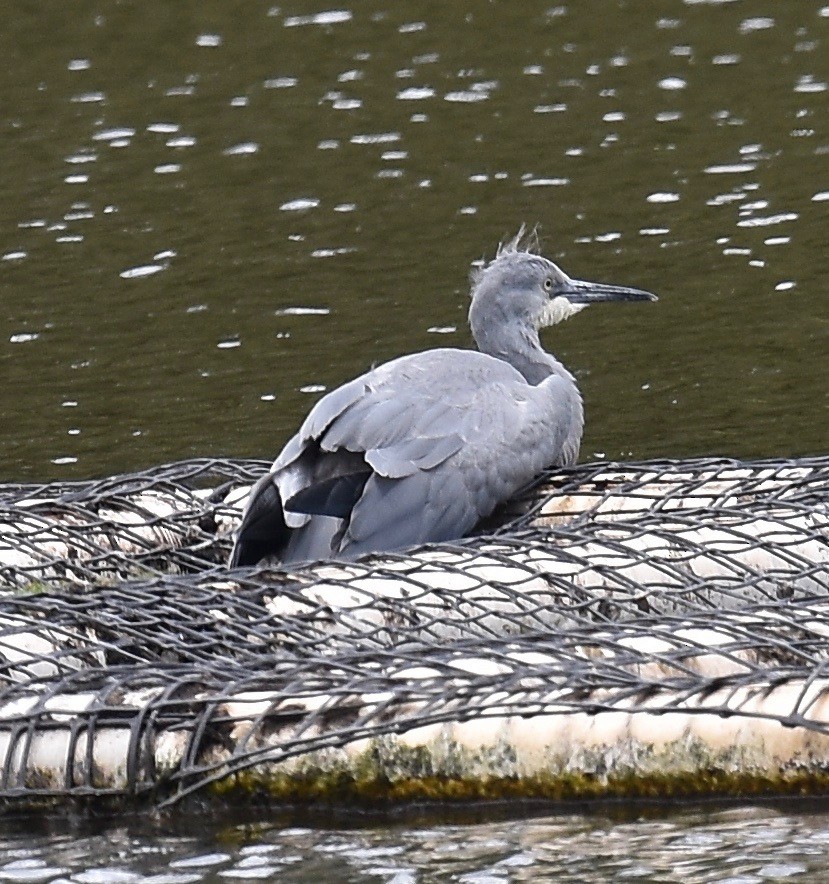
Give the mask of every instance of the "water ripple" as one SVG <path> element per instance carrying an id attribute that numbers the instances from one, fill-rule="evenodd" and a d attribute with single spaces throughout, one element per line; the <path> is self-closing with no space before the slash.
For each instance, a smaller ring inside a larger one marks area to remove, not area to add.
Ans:
<path id="1" fill-rule="evenodd" d="M 401 100 L 422 100 L 430 98 L 435 95 L 435 90 L 430 87 L 409 87 L 397 93 L 397 98 Z"/>
<path id="2" fill-rule="evenodd" d="M 155 122 L 157 123 L 152 123 L 147 126 L 147 131 L 150 132 L 164 134 L 174 134 L 180 130 L 180 124 L 169 122 Z"/>
<path id="3" fill-rule="evenodd" d="M 227 156 L 232 156 L 249 155 L 257 153 L 259 150 L 259 145 L 255 142 L 243 142 L 224 149 L 222 153 Z"/>
<path id="4" fill-rule="evenodd" d="M 95 141 L 119 141 L 132 138 L 136 134 L 135 129 L 128 127 L 117 127 L 99 131 L 93 134 L 92 139 Z"/>
<path id="5" fill-rule="evenodd" d="M 283 23 L 285 27 L 295 27 L 309 24 L 322 25 L 328 25 L 346 22 L 351 20 L 352 16 L 351 12 L 347 10 L 332 10 L 309 15 L 302 15 L 286 17 Z"/>
<path id="6" fill-rule="evenodd" d="M 459 103 L 474 103 L 483 101 L 489 98 L 489 93 L 484 91 L 461 90 L 463 91 L 453 91 L 449 92 L 444 95 L 444 100 L 448 102 Z"/>
<path id="7" fill-rule="evenodd" d="M 305 211 L 317 207 L 320 201 L 316 198 L 298 198 L 286 202 L 280 205 L 280 210 L 288 212 Z"/>
<path id="8" fill-rule="evenodd" d="M 322 307 L 295 306 L 278 309 L 274 311 L 274 315 L 281 316 L 330 315 L 330 309 Z"/>
<path id="9" fill-rule="evenodd" d="M 770 17 L 750 17 L 741 22 L 739 29 L 740 34 L 745 34 L 768 29 L 773 28 L 775 24 L 775 20 Z"/>
<path id="10" fill-rule="evenodd" d="M 801 76 L 793 91 L 800 93 L 819 93 L 827 90 L 829 86 L 825 81 L 817 81 L 813 74 Z"/>
<path id="11" fill-rule="evenodd" d="M 106 95 L 102 92 L 85 92 L 71 97 L 69 102 L 78 104 L 95 103 L 100 103 L 106 101 Z"/>
<path id="12" fill-rule="evenodd" d="M 400 140 L 400 134 L 395 132 L 384 132 L 386 133 L 368 134 L 355 134 L 350 139 L 351 143 L 355 144 L 368 145 L 389 143 L 393 143 Z"/>
<path id="13" fill-rule="evenodd" d="M 126 279 L 134 279 L 141 278 L 153 275 L 165 269 L 165 265 L 159 264 L 149 264 L 132 267 L 120 272 L 119 277 Z"/>
<path id="14" fill-rule="evenodd" d="M 797 213 L 790 212 L 763 217 L 751 218 L 742 220 L 737 222 L 737 226 L 747 228 L 770 226 L 795 220 L 799 217 Z"/>
<path id="15" fill-rule="evenodd" d="M 567 110 L 567 104 L 563 103 L 555 103 L 557 104 L 536 105 L 534 109 L 535 113 L 543 114 L 550 113 L 559 113 Z"/>
<path id="16" fill-rule="evenodd" d="M 282 76 L 266 79 L 263 84 L 264 88 L 269 89 L 281 89 L 293 87 L 298 84 L 298 78 L 290 76 Z"/>
<path id="17" fill-rule="evenodd" d="M 712 165 L 705 168 L 704 172 L 708 174 L 737 174 L 751 172 L 757 169 L 757 163 L 733 163 L 731 164 L 722 164 Z"/>
<path id="18" fill-rule="evenodd" d="M 553 177 L 545 178 L 527 177 L 522 180 L 523 186 L 528 187 L 564 186 L 570 183 L 570 179 L 565 177 Z"/>

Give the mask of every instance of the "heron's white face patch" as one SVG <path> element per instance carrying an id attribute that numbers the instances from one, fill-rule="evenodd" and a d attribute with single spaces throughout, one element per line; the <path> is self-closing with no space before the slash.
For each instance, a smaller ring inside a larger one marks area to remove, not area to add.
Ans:
<path id="1" fill-rule="evenodd" d="M 588 305 L 584 304 L 573 304 L 565 297 L 559 296 L 549 300 L 545 306 L 540 317 L 539 327 L 546 327 L 554 325 L 567 319 L 584 309 Z"/>

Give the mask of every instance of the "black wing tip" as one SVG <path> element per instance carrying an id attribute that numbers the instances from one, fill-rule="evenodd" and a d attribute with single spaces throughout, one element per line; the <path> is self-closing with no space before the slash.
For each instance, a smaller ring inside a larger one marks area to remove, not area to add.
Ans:
<path id="1" fill-rule="evenodd" d="M 254 567 L 264 559 L 276 554 L 278 550 L 276 546 L 272 544 L 247 542 L 239 539 L 234 547 L 228 566 L 231 569 L 235 568 Z"/>
<path id="2" fill-rule="evenodd" d="M 281 497 L 270 475 L 261 480 L 254 487 L 241 524 L 237 532 L 236 541 L 228 564 L 230 568 L 254 566 L 264 559 L 272 556 L 279 558 L 289 540 L 291 532 L 285 521 Z"/>

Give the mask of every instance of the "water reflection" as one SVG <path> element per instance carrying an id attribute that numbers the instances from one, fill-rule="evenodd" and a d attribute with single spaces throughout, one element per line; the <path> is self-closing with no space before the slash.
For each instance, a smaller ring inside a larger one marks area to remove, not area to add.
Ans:
<path id="1" fill-rule="evenodd" d="M 103 839 L 95 824 L 43 820 L 36 825 L 38 846 L 31 845 L 31 832 L 13 822 L 0 841 L 0 880 L 16 882 L 128 882 L 132 884 L 175 884 L 253 879 L 299 882 L 375 880 L 395 884 L 432 880 L 498 884 L 510 882 L 661 881 L 688 884 L 760 884 L 767 881 L 819 881 L 829 875 L 829 827 L 826 815 L 793 814 L 770 808 L 701 809 L 615 818 L 600 814 L 566 814 L 533 818 L 501 818 L 501 808 L 490 808 L 491 821 L 476 820 L 471 812 L 464 823 L 449 823 L 432 814 L 417 821 L 352 820 L 346 829 L 339 823 L 299 825 L 289 817 L 250 818 L 244 822 L 180 819 L 160 825 L 148 819 L 114 820 Z"/>

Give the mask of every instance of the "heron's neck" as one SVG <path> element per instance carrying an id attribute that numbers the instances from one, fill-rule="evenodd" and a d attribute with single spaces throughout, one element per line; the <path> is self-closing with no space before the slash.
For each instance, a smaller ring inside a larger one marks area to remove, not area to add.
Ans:
<path id="1" fill-rule="evenodd" d="M 485 331 L 473 327 L 473 335 L 481 352 L 502 360 L 513 366 L 522 374 L 529 384 L 535 385 L 554 374 L 573 380 L 569 372 L 554 356 L 543 349 L 540 343 L 537 331 L 531 328 L 499 328 L 495 331 Z"/>

